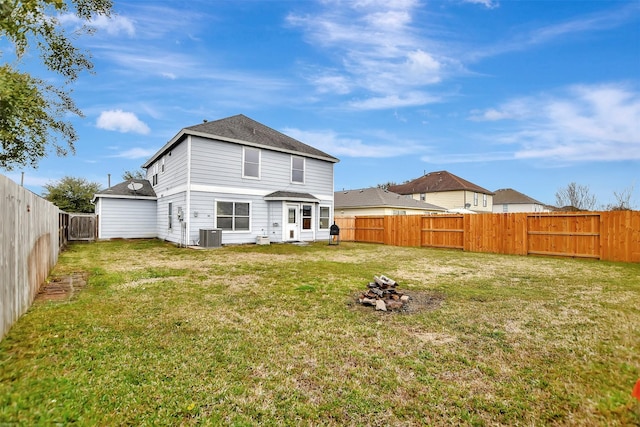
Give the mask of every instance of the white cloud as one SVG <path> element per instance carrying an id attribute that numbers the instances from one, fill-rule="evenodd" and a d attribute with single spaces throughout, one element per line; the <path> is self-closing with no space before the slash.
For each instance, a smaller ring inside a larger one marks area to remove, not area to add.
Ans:
<path id="1" fill-rule="evenodd" d="M 147 149 L 136 147 L 137 148 L 132 148 L 119 153 L 108 157 L 122 158 L 131 159 L 135 159 L 148 158 L 154 154 L 158 150 L 152 149 Z"/>
<path id="2" fill-rule="evenodd" d="M 421 106 L 423 105 L 435 103 L 440 101 L 438 97 L 431 96 L 425 93 L 417 92 L 412 93 L 407 93 L 399 95 L 394 94 L 382 97 L 372 97 L 362 100 L 355 100 L 348 103 L 349 107 L 356 110 L 372 110 L 389 109 L 399 107 Z"/>
<path id="3" fill-rule="evenodd" d="M 489 9 L 493 9 L 499 7 L 499 3 L 498 1 L 490 0 L 463 0 L 463 2 L 467 3 L 478 4 L 482 5 Z"/>
<path id="4" fill-rule="evenodd" d="M 410 141 L 399 141 L 395 138 L 385 135 L 377 135 L 376 139 L 376 143 L 365 143 L 361 139 L 342 136 L 331 130 L 310 131 L 306 131 L 293 128 L 288 128 L 282 131 L 288 135 L 335 156 L 340 157 L 389 158 L 425 151 L 425 147 L 418 146 Z"/>
<path id="5" fill-rule="evenodd" d="M 511 131 L 489 136 L 496 142 L 518 146 L 514 154 L 515 158 L 528 159 L 544 159 L 567 162 L 586 161 L 611 161 L 640 159 L 640 91 L 618 84 L 606 85 L 577 85 L 566 89 L 558 94 L 545 94 L 513 100 L 498 108 L 472 112 L 470 119 L 481 121 L 508 121 L 513 127 Z"/>
<path id="6" fill-rule="evenodd" d="M 499 151 L 493 152 L 467 153 L 456 154 L 434 155 L 421 156 L 421 160 L 427 163 L 443 164 L 464 163 L 473 163 L 488 162 L 512 160 L 517 159 L 513 152 Z"/>
<path id="7" fill-rule="evenodd" d="M 111 110 L 107 111 L 103 111 L 97 119 L 96 126 L 101 129 L 117 131 L 124 133 L 132 132 L 142 134 L 147 134 L 150 132 L 150 128 L 145 123 L 138 119 L 134 113 L 129 112 L 125 112 L 121 110 Z"/>
<path id="8" fill-rule="evenodd" d="M 565 40 L 570 37 L 596 31 L 603 31 L 623 25 L 636 18 L 640 7 L 637 2 L 619 2 L 619 7 L 613 8 L 608 11 L 600 11 L 596 13 L 588 14 L 564 21 L 536 28 L 530 31 L 511 36 L 509 40 L 487 47 L 476 47 L 469 55 L 469 60 L 477 60 L 510 52 L 526 50 L 533 46 L 552 42 L 559 39 Z"/>
<path id="9" fill-rule="evenodd" d="M 99 30 L 106 31 L 106 33 L 112 36 L 115 36 L 123 33 L 130 37 L 135 36 L 135 28 L 133 22 L 128 18 L 118 15 L 112 15 L 111 17 L 107 17 L 100 15 L 89 21 L 84 20 L 72 13 L 64 13 L 57 18 L 62 25 L 69 25 L 79 27 L 86 24 Z"/>
<path id="10" fill-rule="evenodd" d="M 90 21 L 90 25 L 105 31 L 110 35 L 117 35 L 123 33 L 131 37 L 135 36 L 135 30 L 134 23 L 126 17 L 118 15 L 114 15 L 110 17 L 99 16 Z"/>
<path id="11" fill-rule="evenodd" d="M 425 92 L 427 86 L 441 82 L 446 74 L 452 71 L 457 61 L 436 50 L 432 41 L 419 36 L 427 23 L 421 21 L 419 26 L 413 21 L 419 5 L 416 1 L 360 1 L 349 3 L 329 0 L 323 3 L 326 9 L 316 15 L 289 15 L 286 22 L 303 30 L 309 43 L 326 50 L 327 54 L 335 62 L 332 68 L 318 67 L 317 72 L 308 73 L 310 82 L 315 85 L 319 93 L 333 93 L 339 95 L 358 95 L 363 100 L 349 103 L 351 108 L 392 108 L 410 105 L 421 105 L 421 99 L 429 103 L 432 97 L 423 93 L 419 97 L 405 95 Z"/>
<path id="12" fill-rule="evenodd" d="M 26 186 L 34 186 L 41 187 L 55 180 L 54 178 L 48 177 L 44 177 L 36 175 L 32 175 L 28 172 L 24 172 L 24 176 L 20 173 L 11 172 L 6 174 L 7 177 L 14 181 L 18 185 L 22 182 Z"/>

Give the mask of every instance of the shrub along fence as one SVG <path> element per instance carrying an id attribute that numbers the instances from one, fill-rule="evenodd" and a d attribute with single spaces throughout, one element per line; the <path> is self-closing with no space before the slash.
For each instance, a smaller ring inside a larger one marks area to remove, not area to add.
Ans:
<path id="1" fill-rule="evenodd" d="M 341 240 L 349 241 L 379 243 L 398 246 L 416 246 L 460 249 L 466 251 L 521 255 L 540 255 L 573 257 L 628 262 L 640 262 L 640 211 L 609 211 L 603 212 L 551 213 L 522 213 L 412 216 L 335 217 L 335 222 L 340 228 Z"/>
<path id="2" fill-rule="evenodd" d="M 3 175 L 0 175 L 0 307 L 0 340 L 13 324 L 31 305 L 40 287 L 57 261 L 60 249 L 66 242 L 64 223 L 66 214 L 62 213 L 55 205 L 18 185 Z"/>

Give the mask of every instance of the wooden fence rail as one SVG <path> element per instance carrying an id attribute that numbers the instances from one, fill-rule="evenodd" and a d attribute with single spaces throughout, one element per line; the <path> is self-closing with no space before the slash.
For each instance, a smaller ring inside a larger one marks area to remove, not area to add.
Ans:
<path id="1" fill-rule="evenodd" d="M 378 243 L 399 246 L 416 246 L 461 249 L 466 251 L 521 255 L 541 255 L 583 258 L 628 262 L 640 262 L 640 211 L 609 211 L 605 212 L 561 213 L 521 213 L 458 215 L 335 217 L 335 222 L 340 228 L 341 240 L 348 241 Z"/>

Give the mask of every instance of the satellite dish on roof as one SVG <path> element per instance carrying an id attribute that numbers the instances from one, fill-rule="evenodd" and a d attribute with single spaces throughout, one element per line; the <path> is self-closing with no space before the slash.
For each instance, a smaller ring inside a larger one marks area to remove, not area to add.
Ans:
<path id="1" fill-rule="evenodd" d="M 132 181 L 132 182 L 127 185 L 127 188 L 133 191 L 136 191 L 142 188 L 143 186 L 143 184 L 135 182 Z"/>

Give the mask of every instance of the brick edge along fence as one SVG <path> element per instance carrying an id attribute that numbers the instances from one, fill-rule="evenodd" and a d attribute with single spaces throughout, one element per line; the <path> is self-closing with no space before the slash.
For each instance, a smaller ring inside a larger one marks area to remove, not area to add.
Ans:
<path id="1" fill-rule="evenodd" d="M 465 251 L 520 255 L 539 255 L 597 259 L 601 260 L 627 262 L 640 262 L 640 211 L 608 211 L 604 212 L 550 213 L 517 213 L 434 215 L 335 217 L 335 222 L 340 228 L 340 239 L 344 241 L 379 243 L 388 245 L 460 249 Z"/>

